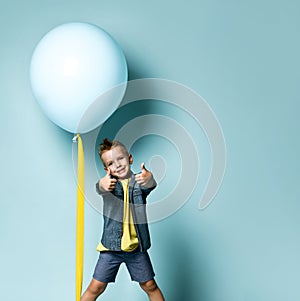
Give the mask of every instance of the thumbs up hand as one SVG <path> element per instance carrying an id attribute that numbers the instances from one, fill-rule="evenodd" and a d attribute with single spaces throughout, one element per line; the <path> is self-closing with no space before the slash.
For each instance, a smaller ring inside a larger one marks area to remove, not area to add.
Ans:
<path id="1" fill-rule="evenodd" d="M 99 186 L 100 190 L 105 191 L 111 191 L 115 188 L 117 181 L 116 179 L 111 177 L 111 172 L 109 168 L 107 168 L 106 172 L 107 172 L 105 176 L 99 180 Z"/>
<path id="2" fill-rule="evenodd" d="M 135 177 L 136 182 L 143 187 L 147 188 L 151 188 L 155 186 L 156 184 L 156 183 L 152 174 L 149 170 L 146 169 L 144 161 L 141 165 L 141 173 L 137 174 Z"/>

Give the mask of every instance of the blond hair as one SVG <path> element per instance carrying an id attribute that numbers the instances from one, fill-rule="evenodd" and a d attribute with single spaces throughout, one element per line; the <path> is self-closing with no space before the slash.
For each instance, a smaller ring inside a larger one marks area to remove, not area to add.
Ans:
<path id="1" fill-rule="evenodd" d="M 117 140 L 109 140 L 108 138 L 104 138 L 102 142 L 98 147 L 98 152 L 101 160 L 104 166 L 105 166 L 105 162 L 102 159 L 102 157 L 103 153 L 112 149 L 119 146 L 119 147 L 123 148 L 126 153 L 129 154 L 127 149 L 125 145 L 119 141 Z"/>

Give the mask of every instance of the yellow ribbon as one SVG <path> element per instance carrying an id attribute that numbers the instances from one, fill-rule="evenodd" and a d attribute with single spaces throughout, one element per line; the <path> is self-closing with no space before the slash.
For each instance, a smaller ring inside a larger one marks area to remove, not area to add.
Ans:
<path id="1" fill-rule="evenodd" d="M 81 294 L 82 290 L 83 270 L 84 246 L 84 152 L 82 140 L 79 134 L 77 134 L 78 150 L 78 154 L 77 187 L 77 210 L 76 233 L 76 301 L 80 301 Z"/>

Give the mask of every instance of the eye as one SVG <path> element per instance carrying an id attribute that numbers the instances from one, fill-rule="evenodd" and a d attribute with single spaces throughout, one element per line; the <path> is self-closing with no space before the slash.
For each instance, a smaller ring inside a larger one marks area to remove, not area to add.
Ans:
<path id="1" fill-rule="evenodd" d="M 108 162 L 107 165 L 108 166 L 112 166 L 113 163 L 112 162 Z"/>

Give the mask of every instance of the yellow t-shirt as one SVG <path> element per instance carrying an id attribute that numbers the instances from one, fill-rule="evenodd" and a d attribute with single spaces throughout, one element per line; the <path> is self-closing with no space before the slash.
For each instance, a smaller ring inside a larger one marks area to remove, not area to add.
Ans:
<path id="1" fill-rule="evenodd" d="M 121 248 L 123 251 L 130 252 L 136 249 L 138 245 L 138 239 L 133 220 L 132 213 L 130 209 L 129 196 L 129 183 L 130 179 L 121 180 L 121 182 L 123 187 L 124 195 L 124 203 L 123 224 L 123 232 L 121 240 Z M 97 247 L 97 251 L 106 251 L 110 250 L 108 249 L 100 242 L 98 246 Z"/>

